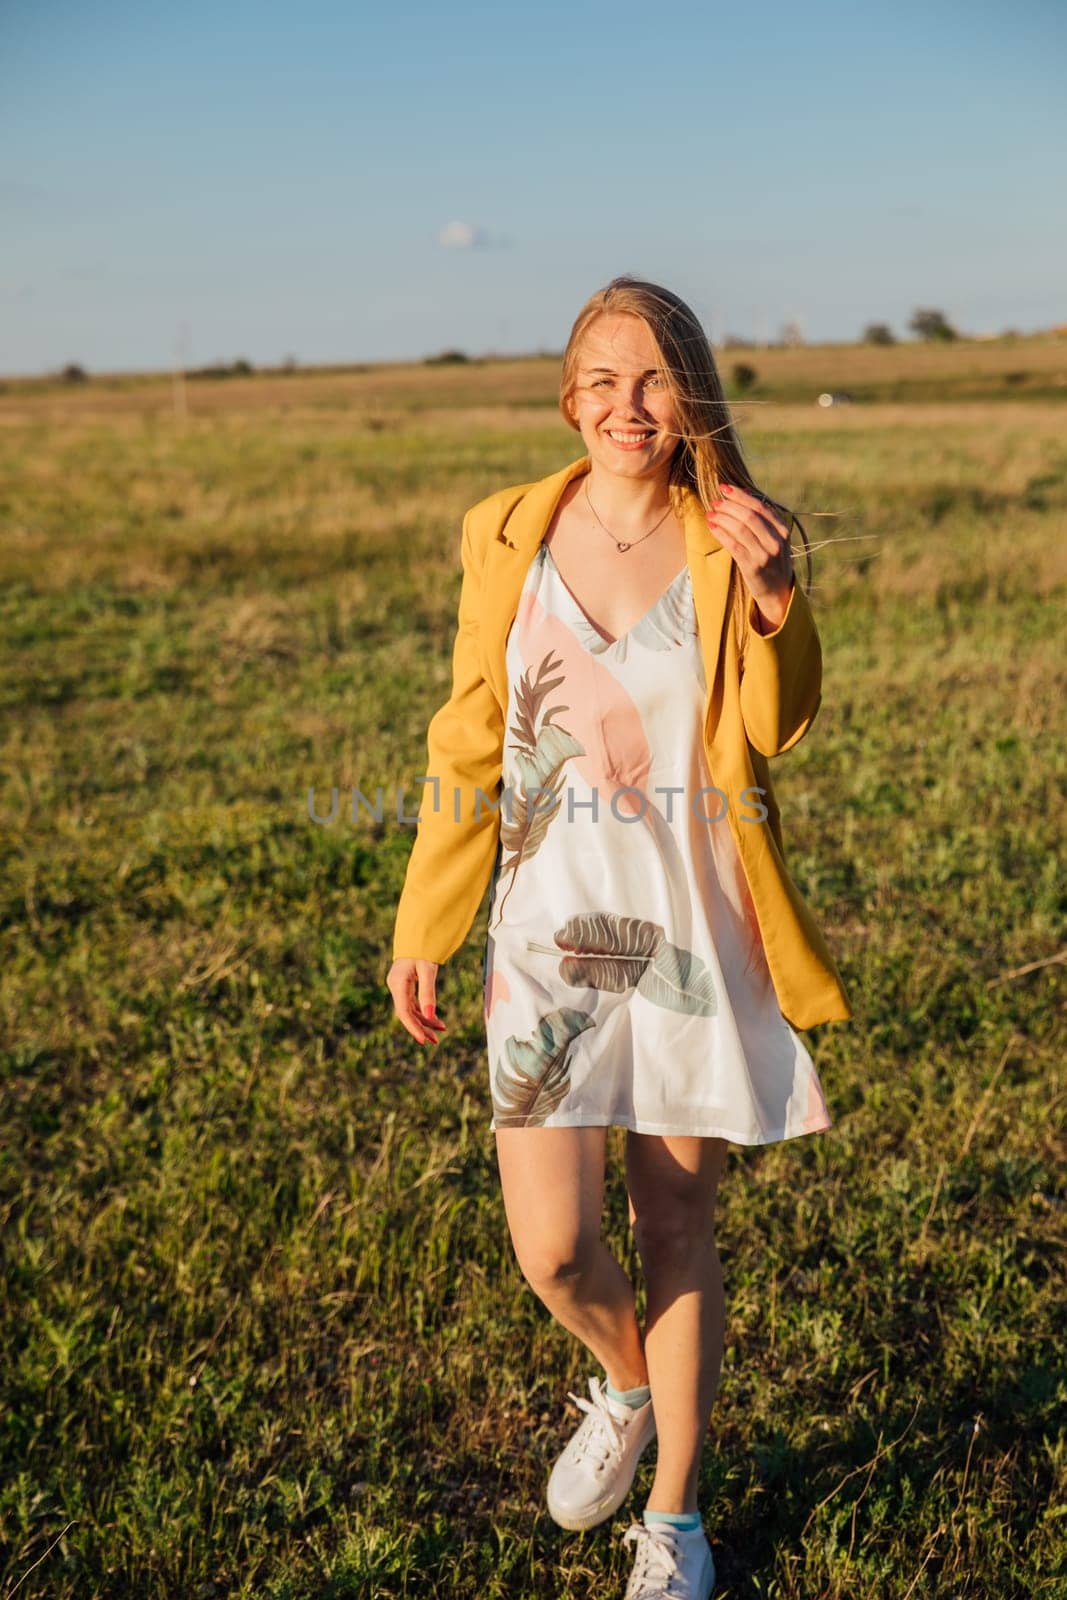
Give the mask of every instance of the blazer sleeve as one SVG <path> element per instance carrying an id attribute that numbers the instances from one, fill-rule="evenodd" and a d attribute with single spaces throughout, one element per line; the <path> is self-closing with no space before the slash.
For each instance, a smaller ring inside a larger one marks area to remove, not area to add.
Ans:
<path id="1" fill-rule="evenodd" d="M 499 832 L 498 792 L 502 769 L 504 714 L 480 667 L 479 620 L 483 550 L 478 551 L 472 538 L 472 511 L 464 517 L 461 545 L 463 574 L 452 660 L 452 686 L 449 698 L 433 715 L 428 725 L 426 778 L 439 780 L 423 784 L 416 833 L 395 918 L 392 959 L 413 958 L 443 963 L 462 945 L 472 924 L 493 869 Z"/>
<path id="2" fill-rule="evenodd" d="M 813 721 L 821 702 L 822 664 L 821 645 L 809 601 L 798 583 L 794 581 L 786 614 L 779 626 L 767 635 L 755 631 L 755 601 L 750 602 L 740 692 L 742 717 L 749 743 L 764 756 L 773 757 L 791 748 L 804 736 Z"/>

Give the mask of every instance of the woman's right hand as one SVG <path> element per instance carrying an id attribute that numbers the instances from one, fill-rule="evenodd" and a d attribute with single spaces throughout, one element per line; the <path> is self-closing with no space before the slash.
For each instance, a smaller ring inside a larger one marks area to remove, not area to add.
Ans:
<path id="1" fill-rule="evenodd" d="M 420 1044 L 431 1043 L 436 1044 L 447 1025 L 436 1015 L 436 980 L 439 964 L 433 961 L 410 958 L 398 958 L 393 962 L 387 977 L 387 984 L 393 999 L 396 1017 Z"/>

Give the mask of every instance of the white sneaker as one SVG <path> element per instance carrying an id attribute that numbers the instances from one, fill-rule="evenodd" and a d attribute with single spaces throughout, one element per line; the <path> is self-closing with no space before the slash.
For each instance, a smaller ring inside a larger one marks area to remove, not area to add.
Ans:
<path id="1" fill-rule="evenodd" d="M 632 1408 L 609 1397 L 596 1377 L 589 1378 L 590 1401 L 571 1392 L 567 1394 L 586 1415 L 552 1468 L 547 1487 L 547 1501 L 550 1514 L 561 1527 L 578 1531 L 589 1529 L 610 1517 L 629 1493 L 640 1456 L 657 1431 L 651 1398 L 642 1406 Z"/>
<path id="2" fill-rule="evenodd" d="M 636 1543 L 635 1561 L 623 1600 L 708 1600 L 714 1589 L 716 1577 L 712 1553 L 703 1528 L 683 1529 L 664 1523 L 647 1524 L 633 1523 L 623 1536 L 623 1543 Z"/>

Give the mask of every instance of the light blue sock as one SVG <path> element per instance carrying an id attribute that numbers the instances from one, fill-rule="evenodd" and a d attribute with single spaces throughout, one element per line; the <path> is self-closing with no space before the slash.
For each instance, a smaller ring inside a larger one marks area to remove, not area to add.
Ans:
<path id="1" fill-rule="evenodd" d="M 651 1391 L 648 1385 L 636 1387 L 625 1391 L 618 1391 L 608 1379 L 605 1383 L 605 1391 L 611 1399 L 622 1403 L 631 1408 L 643 1406 L 651 1398 Z"/>
<path id="2" fill-rule="evenodd" d="M 650 1510 L 646 1508 L 643 1512 L 643 1520 L 646 1526 L 656 1522 L 665 1522 L 686 1531 L 694 1530 L 702 1526 L 700 1512 L 677 1514 Z"/>

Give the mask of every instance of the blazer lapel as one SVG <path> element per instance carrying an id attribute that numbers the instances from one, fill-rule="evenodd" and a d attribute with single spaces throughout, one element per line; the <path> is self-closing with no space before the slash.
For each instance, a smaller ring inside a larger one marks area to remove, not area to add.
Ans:
<path id="1" fill-rule="evenodd" d="M 567 484 L 591 468 L 588 454 L 531 485 L 492 540 L 484 560 L 479 634 L 481 642 L 483 673 L 503 711 L 507 706 L 506 641 L 530 563 L 543 539 Z M 683 489 L 686 548 L 708 685 L 715 681 L 722 628 L 728 597 L 731 562 L 725 549 L 710 530 L 698 495 L 687 487 Z"/>

